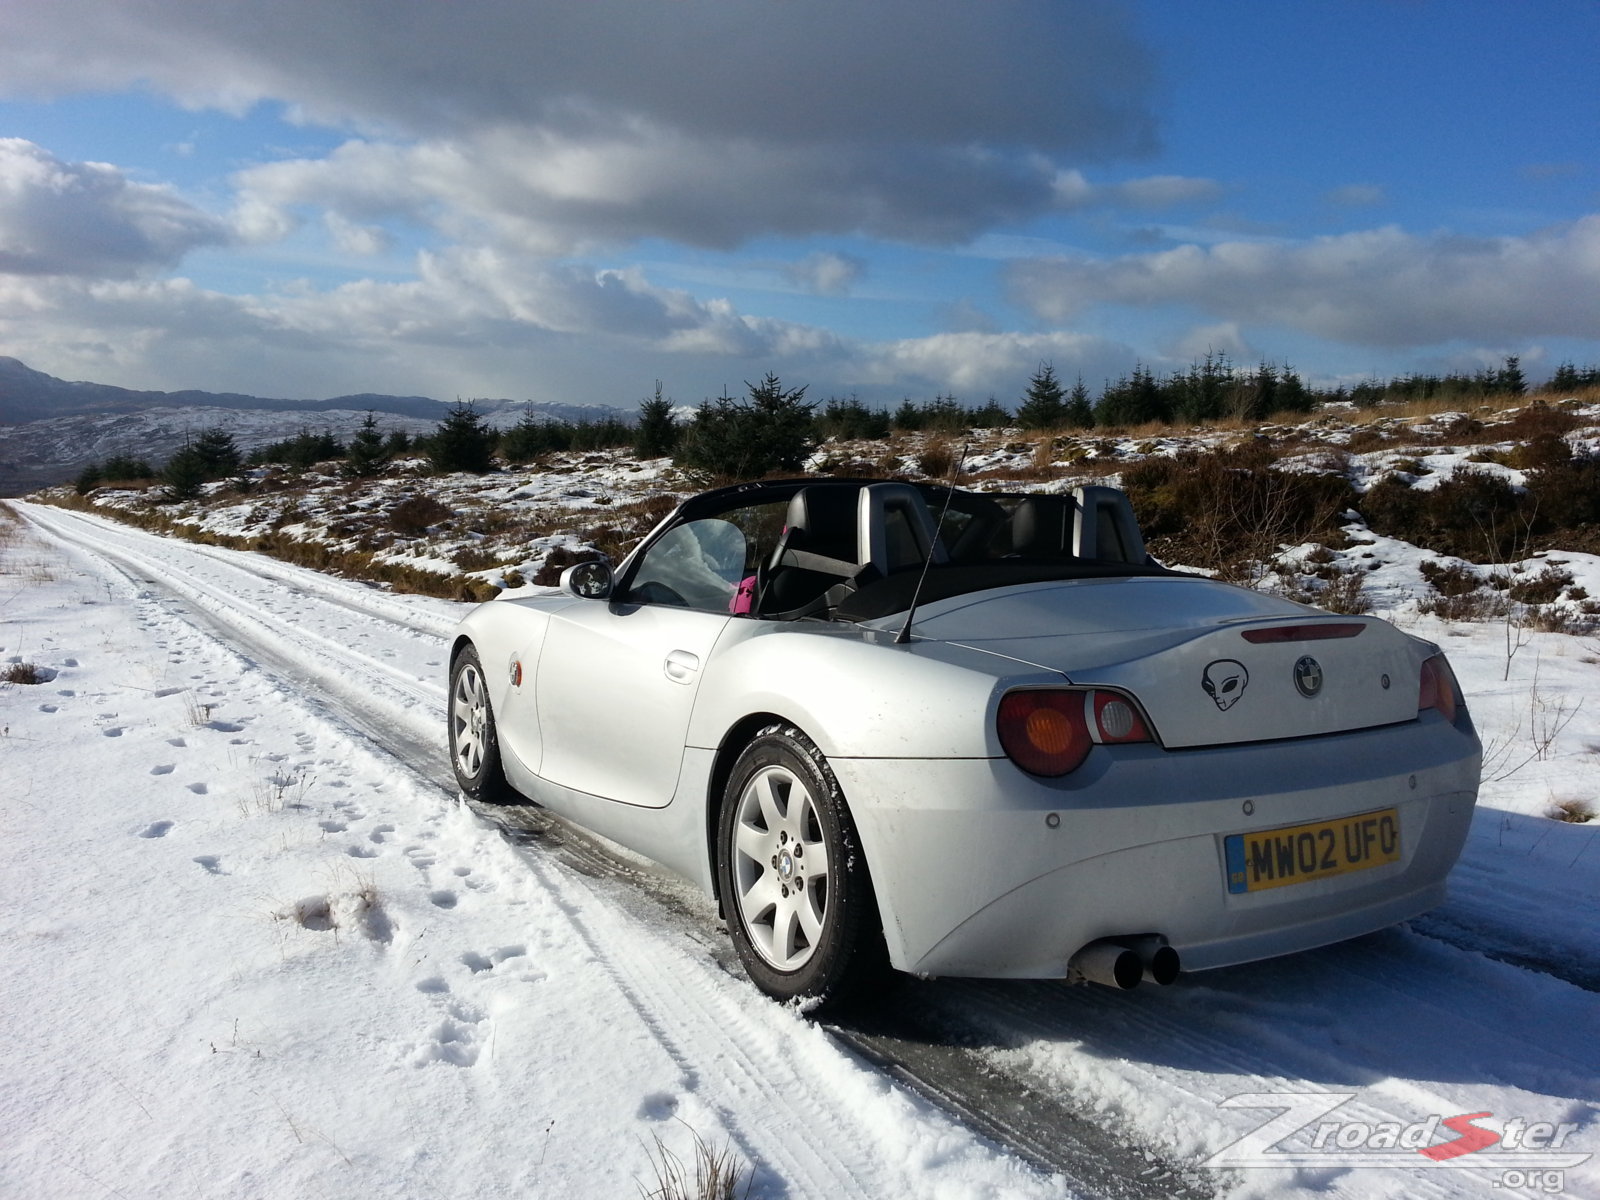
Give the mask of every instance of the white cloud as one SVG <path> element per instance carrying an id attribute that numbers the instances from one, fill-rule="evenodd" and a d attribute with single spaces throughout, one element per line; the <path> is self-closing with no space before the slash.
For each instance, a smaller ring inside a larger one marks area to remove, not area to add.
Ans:
<path id="1" fill-rule="evenodd" d="M 346 253 L 362 256 L 375 256 L 383 253 L 391 246 L 392 238 L 381 227 L 358 224 L 336 212 L 330 211 L 324 214 L 324 222 L 336 246 Z"/>
<path id="2" fill-rule="evenodd" d="M 1227 321 L 1193 327 L 1174 340 L 1168 348 L 1169 357 L 1179 361 L 1195 362 L 1209 355 L 1226 355 L 1236 364 L 1246 364 L 1261 357 L 1245 337 L 1238 322 Z"/>
<path id="3" fill-rule="evenodd" d="M 1052 181 L 1055 203 L 1061 209 L 1076 210 L 1100 207 L 1159 209 L 1213 202 L 1224 194 L 1221 185 L 1212 179 L 1172 175 L 1143 177 L 1112 184 L 1094 184 L 1078 169 L 1067 169 L 1056 172 Z"/>
<path id="4" fill-rule="evenodd" d="M 986 399 L 991 391 L 1004 403 L 1011 403 L 1023 392 L 1028 378 L 1042 362 L 1052 362 L 1059 377 L 1070 379 L 1080 371 L 1087 380 L 1125 371 L 1133 358 L 1129 348 L 1096 336 L 1057 331 L 1042 333 L 1014 333 L 955 332 L 862 347 L 860 358 L 865 377 L 875 383 L 920 382 L 928 391 L 945 390 L 976 399 Z"/>
<path id="5" fill-rule="evenodd" d="M 820 251 L 785 267 L 785 274 L 795 286 L 805 291 L 820 295 L 842 295 L 848 293 L 865 271 L 865 262 L 857 257 L 829 251 Z"/>
<path id="6" fill-rule="evenodd" d="M 641 119 L 579 138 L 544 130 L 501 127 L 408 145 L 352 139 L 324 159 L 283 161 L 238 172 L 241 224 L 254 231 L 291 227 L 300 208 L 322 207 L 358 224 L 391 218 L 433 228 L 448 237 L 494 243 L 544 255 L 566 255 L 654 236 L 705 247 L 729 248 L 762 234 L 801 237 L 820 233 L 859 232 L 904 240 L 961 241 L 997 222 L 1019 219 L 1049 206 L 1049 175 L 1032 160 L 1014 160 L 970 147 L 906 147 L 893 156 L 865 147 L 710 141 L 692 138 Z"/>
<path id="7" fill-rule="evenodd" d="M 192 248 L 228 241 L 226 225 L 183 200 L 171 188 L 130 181 L 117 167 L 104 163 L 63 161 L 33 143 L 19 138 L 0 138 L 0 274 L 124 277 L 174 265 Z"/>
<path id="8" fill-rule="evenodd" d="M 1600 323 L 1600 215 L 1522 237 L 1468 239 L 1450 236 L 1419 237 L 1391 227 L 1295 243 L 1227 242 L 1110 259 L 1062 258 L 1009 264 L 1009 278 L 1016 297 L 1042 319 L 1064 322 L 1097 305 L 1186 306 L 1226 321 L 1284 325 L 1333 340 L 1382 347 L 1426 346 L 1462 338 L 1491 342 L 1549 336 L 1592 338 Z"/>
<path id="9" fill-rule="evenodd" d="M 1328 203 L 1340 207 L 1353 208 L 1378 206 L 1386 202 L 1387 196 L 1385 189 L 1381 185 L 1363 184 L 1349 184 L 1333 189 L 1325 198 Z"/>
<path id="10" fill-rule="evenodd" d="M 207 291 L 186 280 L 89 282 L 64 278 L 0 276 L 0 330 L 8 352 L 51 374 L 162 389 L 194 387 L 281 396 L 321 397 L 354 392 L 550 399 L 576 403 L 634 403 L 652 379 L 663 378 L 677 398 L 688 404 L 774 370 L 822 397 L 855 393 L 875 403 L 944 391 L 978 402 L 992 394 L 1013 403 L 1039 362 L 1050 359 L 1067 378 L 1080 370 L 1091 382 L 1124 372 L 1134 356 L 1129 348 L 1097 337 L 1067 333 L 951 333 L 877 343 L 856 342 L 822 329 L 741 313 L 726 301 L 699 301 L 686 293 L 654 287 L 635 273 L 540 267 L 481 249 L 423 256 L 417 279 L 400 283 L 358 282 L 327 290 L 301 288 L 262 298 L 239 298 Z"/>

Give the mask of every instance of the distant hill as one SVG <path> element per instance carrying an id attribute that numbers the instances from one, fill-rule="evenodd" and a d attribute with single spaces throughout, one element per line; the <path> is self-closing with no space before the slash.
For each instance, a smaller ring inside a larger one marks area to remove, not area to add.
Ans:
<path id="1" fill-rule="evenodd" d="M 306 426 L 347 438 L 368 412 L 378 414 L 381 426 L 428 433 L 454 405 L 427 397 L 364 393 L 317 400 L 297 400 L 191 390 L 172 392 L 134 390 L 106 384 L 66 381 L 30 368 L 16 358 L 0 355 L 0 496 L 17 495 L 74 477 L 85 465 L 121 453 L 161 464 L 193 433 L 223 423 L 243 450 L 289 438 Z M 568 421 L 614 417 L 631 421 L 636 412 L 605 405 L 587 406 L 503 399 L 472 401 L 495 427 L 511 426 L 529 412 L 537 419 Z"/>

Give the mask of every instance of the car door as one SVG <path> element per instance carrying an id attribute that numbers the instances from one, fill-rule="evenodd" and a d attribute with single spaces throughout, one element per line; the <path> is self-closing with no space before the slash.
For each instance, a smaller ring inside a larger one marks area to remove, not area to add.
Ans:
<path id="1" fill-rule="evenodd" d="M 647 550 L 620 597 L 571 605 L 553 614 L 537 670 L 537 707 L 544 751 L 540 774 L 551 782 L 623 803 L 653 807 L 666 806 L 674 792 L 699 683 L 711 651 L 729 621 L 738 585 L 746 569 L 747 541 L 737 524 L 709 517 L 672 528 Z"/>

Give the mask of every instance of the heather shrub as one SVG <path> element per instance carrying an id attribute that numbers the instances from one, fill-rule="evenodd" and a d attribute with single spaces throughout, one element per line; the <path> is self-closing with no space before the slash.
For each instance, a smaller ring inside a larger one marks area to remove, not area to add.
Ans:
<path id="1" fill-rule="evenodd" d="M 1273 450 L 1262 441 L 1253 441 L 1232 449 L 1207 454 L 1187 453 L 1172 457 L 1150 457 L 1126 467 L 1121 480 L 1154 553 L 1167 560 L 1213 569 L 1233 578 L 1248 572 L 1249 564 L 1269 561 L 1283 544 L 1323 539 L 1334 532 L 1339 515 L 1357 502 L 1353 490 L 1342 474 L 1280 471 L 1273 467 Z"/>
<path id="2" fill-rule="evenodd" d="M 387 518 L 389 527 L 395 532 L 404 536 L 419 537 L 427 533 L 429 528 L 453 516 L 453 511 L 432 496 L 422 495 L 412 495 L 390 507 Z"/>

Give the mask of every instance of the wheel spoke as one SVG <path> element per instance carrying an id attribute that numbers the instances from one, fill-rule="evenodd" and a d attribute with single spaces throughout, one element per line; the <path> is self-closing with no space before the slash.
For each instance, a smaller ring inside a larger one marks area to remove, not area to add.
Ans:
<path id="1" fill-rule="evenodd" d="M 772 855 L 775 842 L 772 833 L 742 821 L 737 825 L 736 840 L 736 848 L 741 855 L 759 864 L 765 869 Z"/>
<path id="2" fill-rule="evenodd" d="M 778 772 L 768 771 L 757 777 L 754 783 L 755 795 L 760 807 L 760 811 L 767 829 L 775 836 L 783 826 L 787 796 L 780 799 L 775 782 Z"/>
<path id="3" fill-rule="evenodd" d="M 773 951 L 776 958 L 780 960 L 778 965 L 785 969 L 801 965 L 809 956 L 811 946 L 797 947 L 796 934 L 800 925 L 795 896 L 791 893 L 789 897 L 780 899 L 774 912 L 773 923 Z"/>
<path id="4" fill-rule="evenodd" d="M 740 908 L 747 921 L 753 925 L 766 922 L 781 898 L 778 886 L 772 873 L 767 872 L 756 878 L 740 895 Z"/>
<path id="5" fill-rule="evenodd" d="M 471 776 L 477 773 L 481 760 L 481 745 L 479 739 L 467 728 L 462 730 L 457 739 L 457 758 L 465 774 Z"/>
<path id="6" fill-rule="evenodd" d="M 796 900 L 796 914 L 799 925 L 805 936 L 807 943 L 811 946 L 817 945 L 821 937 L 823 919 L 825 915 L 825 892 L 819 883 L 812 883 L 802 889 Z"/>
<path id="7" fill-rule="evenodd" d="M 800 843 L 802 851 L 799 859 L 803 864 L 805 874 L 808 879 L 815 876 L 824 876 L 829 873 L 831 866 L 826 842 L 819 840 L 815 841 L 805 840 Z"/>

